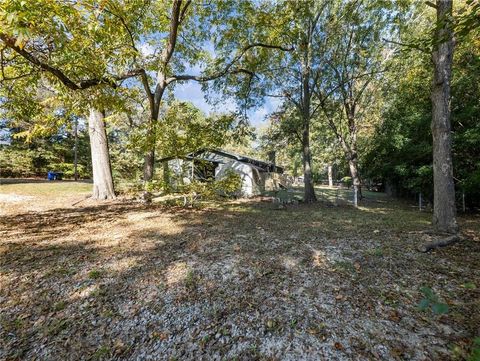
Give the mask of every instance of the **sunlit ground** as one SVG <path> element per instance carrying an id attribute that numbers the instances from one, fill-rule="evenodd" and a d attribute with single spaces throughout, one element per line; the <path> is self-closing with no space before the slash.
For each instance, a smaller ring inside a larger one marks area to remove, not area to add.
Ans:
<path id="1" fill-rule="evenodd" d="M 467 241 L 427 254 L 417 253 L 416 246 L 425 240 L 420 232 L 429 226 L 431 213 L 418 211 L 413 203 L 396 201 L 378 193 L 365 193 L 366 198 L 357 210 L 349 204 L 350 191 L 322 188 L 316 189 L 320 202 L 311 205 L 293 204 L 281 209 L 267 198 L 204 205 L 200 208 L 177 208 L 137 203 L 125 200 L 97 203 L 87 199 L 91 184 L 68 182 L 0 184 L 0 359 L 44 359 L 48 360 L 107 359 L 311 359 L 460 360 L 468 357 L 480 323 L 480 269 L 479 218 L 473 215 L 459 217 Z M 430 308 L 420 312 L 418 305 L 424 296 L 419 290 L 424 286 L 432 289 L 439 302 L 448 304 L 448 313 L 436 316 Z"/>

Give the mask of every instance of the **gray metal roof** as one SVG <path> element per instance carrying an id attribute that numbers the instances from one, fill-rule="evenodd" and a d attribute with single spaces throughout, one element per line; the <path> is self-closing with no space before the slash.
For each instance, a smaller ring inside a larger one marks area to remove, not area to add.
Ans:
<path id="1" fill-rule="evenodd" d="M 272 163 L 237 154 L 232 152 L 228 152 L 223 150 L 211 149 L 203 149 L 198 151 L 190 153 L 183 157 L 177 156 L 167 157 L 159 160 L 160 162 L 172 160 L 181 158 L 191 160 L 202 160 L 210 162 L 220 163 L 224 163 L 224 158 L 232 159 L 237 161 L 255 166 L 257 168 L 266 172 L 283 173 L 284 169 L 283 168 Z"/>

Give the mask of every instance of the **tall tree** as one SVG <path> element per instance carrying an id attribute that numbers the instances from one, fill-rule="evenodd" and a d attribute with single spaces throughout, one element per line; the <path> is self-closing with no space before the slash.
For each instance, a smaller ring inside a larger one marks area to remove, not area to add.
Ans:
<path id="1" fill-rule="evenodd" d="M 393 60 L 394 72 L 389 72 L 383 84 L 385 99 L 382 109 L 382 121 L 376 129 L 376 133 L 370 150 L 365 160 L 365 169 L 370 177 L 388 184 L 388 188 L 400 196 L 409 196 L 421 192 L 424 199 L 433 204 L 433 188 L 432 111 L 432 101 L 431 96 L 433 81 L 432 47 L 437 44 L 432 39 L 431 25 L 435 23 L 436 11 L 425 12 L 426 5 L 420 2 L 415 9 L 410 10 L 415 20 L 405 22 L 405 29 L 399 42 L 403 45 L 402 49 Z M 480 82 L 479 34 L 480 28 L 463 31 L 464 18 L 473 18 L 475 8 L 465 7 L 458 3 L 458 8 L 454 10 L 455 37 L 456 41 L 452 68 L 451 97 L 451 116 L 454 176 L 457 202 L 463 198 L 459 191 L 464 192 L 466 207 L 477 204 L 480 197 L 480 163 L 477 156 L 480 145 L 480 129 L 477 115 L 479 111 L 480 101 L 478 97 Z M 416 51 L 407 53 L 408 47 Z"/>
<path id="2" fill-rule="evenodd" d="M 116 82 L 137 75 L 135 71 L 118 75 L 111 72 L 121 68 L 123 56 L 119 56 L 124 45 L 116 35 L 122 28 L 118 20 L 101 16 L 94 0 L 74 4 L 43 0 L 33 3 L 17 0 L 0 2 L 0 40 L 3 46 L 1 53 L 2 81 L 13 81 L 25 77 L 30 77 L 34 80 L 44 79 L 54 85 L 60 85 L 59 92 L 70 90 L 85 97 L 85 90 L 103 86 L 116 87 Z M 92 163 L 94 170 L 93 198 L 98 199 L 115 198 L 105 130 L 102 105 L 91 99 L 98 98 L 98 91 L 94 97 L 88 95 L 83 99 L 89 99 L 89 125 L 92 149 Z"/>
<path id="3" fill-rule="evenodd" d="M 291 114 L 293 118 L 279 117 L 289 123 L 288 127 L 295 127 L 295 134 L 299 135 L 298 141 L 301 147 L 304 181 L 304 202 L 316 202 L 313 180 L 311 140 L 311 121 L 319 109 L 317 104 L 313 102 L 315 95 L 315 86 L 323 71 L 322 55 L 325 50 L 324 45 L 326 41 L 328 30 L 328 19 L 331 9 L 330 2 L 324 1 L 303 1 L 299 2 L 281 1 L 273 3 L 261 3 L 256 7 L 252 4 L 243 11 L 248 15 L 242 15 L 251 26 L 237 30 L 236 42 L 255 37 L 261 39 L 265 42 L 283 44 L 283 49 L 288 51 L 271 51 L 271 49 L 260 49 L 242 61 L 242 68 L 247 70 L 252 75 L 243 82 L 239 82 L 238 78 L 232 76 L 226 83 L 229 92 L 232 88 L 234 93 L 246 106 L 256 106 L 267 97 L 279 98 L 284 104 L 283 109 Z M 254 16 L 248 17 L 252 11 Z"/>
<path id="4" fill-rule="evenodd" d="M 323 110 L 325 116 L 342 149 L 348 165 L 354 189 L 354 202 L 356 206 L 361 195 L 361 179 L 359 167 L 359 144 L 358 140 L 360 129 L 372 121 L 372 106 L 376 105 L 378 100 L 375 96 L 379 94 L 377 85 L 386 69 L 386 59 L 389 55 L 389 51 L 381 40 L 381 34 L 391 29 L 391 13 L 390 5 L 373 0 L 363 0 L 354 2 L 339 2 L 331 22 L 328 47 L 328 51 L 324 58 L 326 68 L 316 87 L 316 98 Z"/>
<path id="5" fill-rule="evenodd" d="M 454 233 L 458 230 L 456 218 L 455 187 L 453 176 L 452 144 L 450 112 L 451 79 L 454 47 L 452 13 L 453 0 L 437 0 L 435 6 L 437 19 L 434 37 L 434 45 L 432 55 L 432 59 L 434 67 L 432 93 L 431 97 L 432 105 L 432 120 L 431 127 L 433 139 L 433 166 L 434 188 L 434 202 L 433 225 L 436 230 L 441 232 Z"/>
<path id="6" fill-rule="evenodd" d="M 149 106 L 150 114 L 147 123 L 147 139 L 144 163 L 144 181 L 148 182 L 154 175 L 156 137 L 161 108 L 165 93 L 174 84 L 187 81 L 207 82 L 231 74 L 243 73 L 246 69 L 238 68 L 237 63 L 253 49 L 260 47 L 274 48 L 277 46 L 253 41 L 245 42 L 230 52 L 213 59 L 211 53 L 201 47 L 211 45 L 211 29 L 216 27 L 220 31 L 222 24 L 218 24 L 218 19 L 237 19 L 239 8 L 249 1 L 224 1 L 207 3 L 177 0 L 165 2 L 146 2 L 139 8 L 121 6 L 113 2 L 107 4 L 102 10 L 121 20 L 126 32 L 126 37 L 133 51 L 130 60 L 132 71 L 139 71 L 139 75 Z M 203 70 L 195 74 L 186 72 L 195 66 Z M 227 43 L 236 35 L 223 32 Z M 141 50 L 146 48 L 150 49 L 149 53 Z"/>
<path id="7" fill-rule="evenodd" d="M 108 2 L 100 9 L 106 15 L 120 20 L 125 31 L 124 36 L 131 49 L 131 55 L 127 62 L 133 71 L 137 71 L 148 102 L 150 114 L 146 123 L 147 133 L 145 149 L 143 178 L 146 184 L 154 177 L 156 138 L 162 103 L 167 90 L 176 83 L 190 81 L 206 82 L 223 76 L 230 73 L 239 73 L 243 71 L 234 65 L 253 48 L 270 45 L 256 42 L 249 42 L 218 58 L 212 59 L 212 54 L 201 47 L 208 47 L 211 36 L 211 30 L 215 23 L 215 19 L 224 18 L 224 14 L 230 17 L 237 17 L 237 9 L 249 1 L 196 2 L 177 0 L 157 2 L 144 1 L 138 6 L 126 6 L 116 2 Z M 195 74 L 185 72 L 196 66 L 200 70 Z M 227 40 L 234 36 L 230 35 Z"/>

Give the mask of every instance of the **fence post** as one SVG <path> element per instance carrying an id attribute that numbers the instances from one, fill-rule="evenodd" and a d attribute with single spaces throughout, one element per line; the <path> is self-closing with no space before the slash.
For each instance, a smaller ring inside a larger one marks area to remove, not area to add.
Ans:
<path id="1" fill-rule="evenodd" d="M 463 213 L 467 212 L 466 211 L 465 200 L 465 193 L 466 192 L 462 191 L 462 205 Z"/>
<path id="2" fill-rule="evenodd" d="M 419 210 L 422 211 L 422 194 L 420 191 L 419 196 Z"/>

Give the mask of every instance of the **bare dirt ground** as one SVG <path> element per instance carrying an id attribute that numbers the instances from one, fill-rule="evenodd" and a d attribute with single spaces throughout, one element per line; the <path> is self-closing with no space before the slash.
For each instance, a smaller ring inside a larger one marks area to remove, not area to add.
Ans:
<path id="1" fill-rule="evenodd" d="M 36 191 L 0 185 L 0 359 L 5 360 L 161 360 L 237 359 L 242 360 L 463 360 L 471 355 L 473 338 L 480 336 L 480 221 L 477 215 L 461 217 L 460 222 L 468 240 L 427 254 L 418 253 L 415 248 L 422 239 L 419 231 L 427 228 L 431 215 L 380 196 L 367 200 L 358 211 L 348 206 L 328 207 L 324 204 L 289 206 L 282 211 L 266 200 L 237 201 L 195 209 L 168 208 L 157 205 L 147 206 L 129 201 L 120 201 L 97 204 L 84 199 L 89 189 L 85 185 L 71 184 L 66 190 Z M 422 286 L 430 287 L 441 301 L 449 305 L 449 313 L 441 315 L 419 310 Z M 73 195 L 70 187 L 79 187 Z"/>

